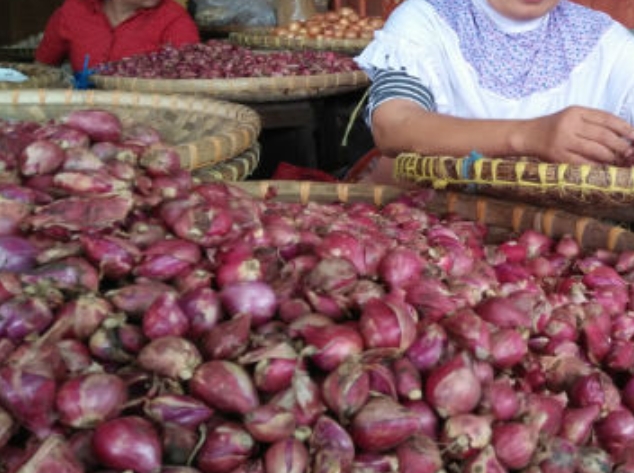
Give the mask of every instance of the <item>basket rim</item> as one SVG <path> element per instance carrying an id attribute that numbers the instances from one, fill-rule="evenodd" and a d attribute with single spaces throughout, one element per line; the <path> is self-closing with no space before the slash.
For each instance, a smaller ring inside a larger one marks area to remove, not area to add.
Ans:
<path id="1" fill-rule="evenodd" d="M 228 40 L 233 43 L 248 46 L 257 46 L 270 48 L 311 49 L 326 49 L 338 51 L 353 52 L 359 52 L 370 44 L 371 39 L 333 38 L 311 38 L 305 37 L 291 38 L 287 38 L 271 35 L 272 28 L 261 28 L 243 32 L 233 32 L 229 33 Z"/>
<path id="2" fill-rule="evenodd" d="M 586 190 L 590 188 L 588 184 L 565 181 L 566 171 L 576 170 L 579 175 L 587 179 L 591 173 L 601 173 L 613 179 L 621 175 L 631 177 L 632 185 L 628 187 L 624 187 L 614 184 L 607 187 L 592 187 L 592 190 L 599 190 L 607 193 L 634 194 L 634 167 L 623 167 L 611 165 L 574 164 L 566 163 L 537 162 L 529 157 L 521 157 L 513 160 L 504 158 L 481 156 L 473 156 L 461 157 L 440 155 L 434 156 L 428 156 L 415 153 L 400 153 L 396 159 L 395 173 L 396 177 L 411 178 L 415 180 L 441 180 L 449 184 L 481 184 L 505 186 L 523 185 L 541 190 L 566 188 L 578 190 Z M 493 171 L 514 170 L 519 174 L 517 181 L 487 179 L 481 176 L 484 166 L 489 166 Z M 456 177 L 449 174 L 438 175 L 432 167 L 423 165 L 417 169 L 430 172 L 412 174 L 411 166 L 418 161 L 423 163 L 435 161 L 440 163 L 456 173 Z M 522 175 L 530 170 L 535 170 L 542 181 L 536 182 L 522 180 Z M 548 175 L 555 175 L 557 179 L 549 183 L 546 179 Z"/>
<path id="3" fill-rule="evenodd" d="M 260 161 L 261 145 L 257 141 L 252 147 L 233 157 L 216 164 L 201 167 L 192 171 L 192 176 L 204 182 L 210 181 L 242 181 L 251 175 L 258 167 Z"/>
<path id="4" fill-rule="evenodd" d="M 300 97 L 317 97 L 365 87 L 369 84 L 369 78 L 362 70 L 341 73 L 300 76 L 221 78 L 217 79 L 156 79 L 115 76 L 95 75 L 91 78 L 98 88 L 108 90 L 124 90 L 142 92 L 151 92 L 188 94 L 199 93 L 226 100 L 252 99 L 258 101 L 274 101 L 283 99 L 290 100 Z"/>
<path id="5" fill-rule="evenodd" d="M 557 163 L 541 161 L 531 157 L 503 158 L 482 156 L 475 153 L 465 157 L 447 156 L 431 156 L 414 153 L 401 153 L 396 157 L 393 174 L 395 181 L 430 186 L 436 189 L 458 189 L 518 200 L 538 199 L 552 205 L 561 206 L 582 214 L 628 222 L 634 221 L 634 213 L 630 209 L 634 202 L 634 167 L 623 167 L 612 165 Z"/>

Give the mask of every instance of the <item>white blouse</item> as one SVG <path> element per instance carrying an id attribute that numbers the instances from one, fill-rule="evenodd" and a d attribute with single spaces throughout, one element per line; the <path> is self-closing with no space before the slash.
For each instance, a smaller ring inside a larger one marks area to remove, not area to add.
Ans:
<path id="1" fill-rule="evenodd" d="M 491 8 L 486 0 L 406 0 L 391 15 L 382 30 L 376 32 L 373 40 L 355 60 L 372 77 L 377 69 L 401 70 L 419 79 L 423 85 L 432 91 L 438 112 L 468 118 L 531 118 L 556 112 L 570 105 L 582 105 L 612 112 L 634 124 L 634 36 L 625 27 L 611 19 L 608 15 L 565 0 L 544 17 L 529 21 L 514 21 L 500 15 Z"/>

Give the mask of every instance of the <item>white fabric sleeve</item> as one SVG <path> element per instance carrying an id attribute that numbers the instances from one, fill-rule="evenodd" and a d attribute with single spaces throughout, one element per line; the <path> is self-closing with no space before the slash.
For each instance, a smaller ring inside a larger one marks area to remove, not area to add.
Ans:
<path id="1" fill-rule="evenodd" d="M 439 73 L 445 69 L 442 65 L 444 48 L 442 44 L 451 34 L 441 18 L 427 2 L 415 0 L 406 0 L 391 14 L 383 28 L 376 32 L 373 40 L 355 60 L 360 67 L 365 71 L 372 81 L 377 70 L 400 70 L 417 79 L 429 90 L 439 91 L 443 89 L 440 85 L 441 80 Z M 435 97 L 437 102 L 440 97 Z"/>

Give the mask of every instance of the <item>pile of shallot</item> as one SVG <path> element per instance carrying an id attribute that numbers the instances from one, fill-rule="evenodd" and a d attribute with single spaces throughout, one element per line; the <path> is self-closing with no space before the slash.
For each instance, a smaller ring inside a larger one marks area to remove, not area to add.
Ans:
<path id="1" fill-rule="evenodd" d="M 177 47 L 168 45 L 157 51 L 133 56 L 114 62 L 107 63 L 100 67 L 98 74 L 106 76 L 134 77 L 149 79 L 195 79 L 244 78 L 300 76 L 342 73 L 360 70 L 351 57 L 331 51 L 276 51 L 266 52 L 256 51 L 219 40 L 209 40 L 205 42 Z"/>
<path id="2" fill-rule="evenodd" d="M 149 126 L 123 126 L 115 115 L 101 110 L 75 110 L 48 124 L 0 121 L 0 382 L 0 471 L 4 473 L 62 473 L 132 471 L 140 473 L 345 473 L 510 472 L 581 473 L 634 471 L 634 252 L 584 251 L 571 236 L 555 240 L 531 230 L 498 245 L 486 244 L 486 227 L 450 215 L 438 216 L 425 209 L 429 191 L 414 191 L 380 208 L 368 203 L 291 203 L 256 198 L 226 183 L 197 183 L 180 167 L 177 155 Z"/>

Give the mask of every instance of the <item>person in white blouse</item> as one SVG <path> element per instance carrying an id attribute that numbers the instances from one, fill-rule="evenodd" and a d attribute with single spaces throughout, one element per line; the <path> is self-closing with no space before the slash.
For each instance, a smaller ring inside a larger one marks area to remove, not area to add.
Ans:
<path id="1" fill-rule="evenodd" d="M 634 164 L 634 34 L 606 14 L 565 0 L 405 0 L 389 17 L 384 27 L 355 60 L 372 80 L 366 114 L 375 144 L 385 157 L 394 157 L 402 152 L 415 152 L 425 155 L 467 156 L 472 150 L 491 157 L 533 156 L 545 161 L 575 163 Z"/>

